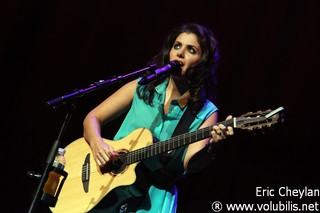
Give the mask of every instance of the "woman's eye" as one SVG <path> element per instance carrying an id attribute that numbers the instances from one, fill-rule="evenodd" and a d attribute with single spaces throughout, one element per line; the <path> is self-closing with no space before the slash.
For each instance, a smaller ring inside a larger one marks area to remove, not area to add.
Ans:
<path id="1" fill-rule="evenodd" d="M 174 46 L 174 49 L 180 49 L 181 47 L 181 45 L 179 44 L 174 44 L 173 48 Z"/>
<path id="2" fill-rule="evenodd" d="M 193 48 L 188 48 L 188 51 L 193 54 L 197 53 L 195 52 L 197 51 Z"/>

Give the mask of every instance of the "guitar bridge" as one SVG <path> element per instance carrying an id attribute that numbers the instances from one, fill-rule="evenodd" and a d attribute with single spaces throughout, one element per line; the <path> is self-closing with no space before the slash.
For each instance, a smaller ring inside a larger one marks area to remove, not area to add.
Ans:
<path id="1" fill-rule="evenodd" d="M 84 163 L 82 166 L 82 178 L 83 188 L 86 193 L 89 191 L 89 187 L 90 171 L 90 154 L 89 152 L 86 156 Z"/>

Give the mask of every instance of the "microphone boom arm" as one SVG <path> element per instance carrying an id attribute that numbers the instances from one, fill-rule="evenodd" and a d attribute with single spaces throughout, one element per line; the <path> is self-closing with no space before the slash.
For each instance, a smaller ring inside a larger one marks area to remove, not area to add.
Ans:
<path id="1" fill-rule="evenodd" d="M 147 67 L 122 76 L 118 76 L 114 78 L 106 80 L 100 80 L 91 84 L 91 86 L 87 88 L 81 89 L 78 90 L 72 93 L 64 95 L 46 102 L 47 106 L 52 107 L 50 108 L 55 109 L 70 101 L 80 97 L 82 97 L 86 94 L 94 91 L 100 89 L 104 88 L 107 86 L 112 85 L 110 84 L 121 82 L 121 81 L 130 77 L 134 77 L 139 75 L 150 70 L 155 70 L 156 66 L 153 64 Z"/>

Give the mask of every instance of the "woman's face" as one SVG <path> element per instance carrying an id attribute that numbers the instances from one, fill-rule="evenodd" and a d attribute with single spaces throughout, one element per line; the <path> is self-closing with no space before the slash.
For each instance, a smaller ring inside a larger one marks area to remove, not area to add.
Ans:
<path id="1" fill-rule="evenodd" d="M 192 33 L 184 33 L 186 32 L 179 34 L 175 41 L 170 51 L 169 56 L 169 60 L 171 61 L 176 60 L 180 62 L 182 64 L 181 68 L 182 70 L 180 74 L 184 76 L 186 72 L 189 68 L 194 66 L 200 62 L 201 56 L 201 49 L 197 39 L 196 35 Z"/>

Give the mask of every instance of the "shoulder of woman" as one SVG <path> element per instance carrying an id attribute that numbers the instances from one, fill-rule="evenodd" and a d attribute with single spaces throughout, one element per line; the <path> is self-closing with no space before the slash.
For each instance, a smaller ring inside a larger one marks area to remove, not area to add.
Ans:
<path id="1" fill-rule="evenodd" d="M 136 79 L 131 81 L 130 81 L 123 85 L 122 88 L 131 89 L 135 89 L 137 85 L 138 80 Z"/>
<path id="2" fill-rule="evenodd" d="M 213 111 L 214 113 L 214 111 L 218 111 L 218 109 L 216 105 L 211 101 L 207 99 L 204 104 L 204 107 L 208 109 L 207 110 Z"/>

